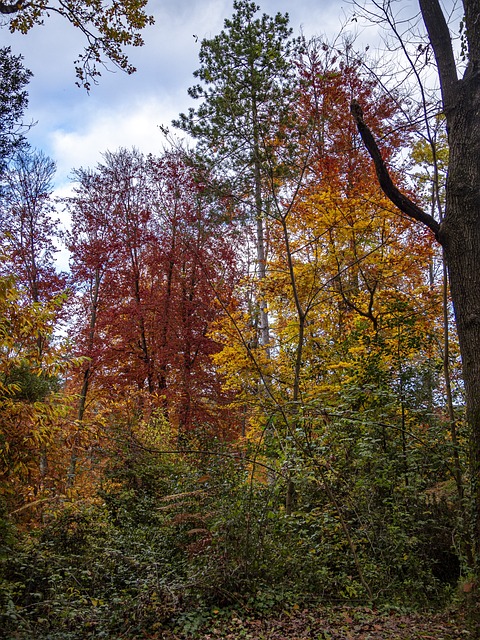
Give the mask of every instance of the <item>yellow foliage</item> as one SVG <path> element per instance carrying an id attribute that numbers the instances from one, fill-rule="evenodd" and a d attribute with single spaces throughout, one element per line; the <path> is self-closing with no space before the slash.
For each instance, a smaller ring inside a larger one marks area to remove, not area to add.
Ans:
<path id="1" fill-rule="evenodd" d="M 0 409 L 2 416 L 0 428 L 0 492 L 13 500 L 12 509 L 17 511 L 24 501 L 31 501 L 37 494 L 46 478 L 40 478 L 38 465 L 41 455 L 54 445 L 56 438 L 60 436 L 63 422 L 66 418 L 68 401 L 55 391 L 55 377 L 65 369 L 66 364 L 59 348 L 52 345 L 50 339 L 54 324 L 54 318 L 63 299 L 58 299 L 44 305 L 25 303 L 12 277 L 1 277 L 0 282 Z"/>

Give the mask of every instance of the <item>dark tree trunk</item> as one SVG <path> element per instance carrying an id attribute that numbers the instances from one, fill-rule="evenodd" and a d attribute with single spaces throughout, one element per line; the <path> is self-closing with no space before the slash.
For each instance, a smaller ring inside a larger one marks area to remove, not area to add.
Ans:
<path id="1" fill-rule="evenodd" d="M 438 0 L 418 0 L 437 65 L 447 126 L 450 153 L 446 191 L 446 208 L 444 220 L 441 225 L 397 190 L 392 182 L 372 134 L 363 120 L 362 110 L 356 101 L 352 101 L 352 112 L 363 140 L 374 161 L 380 185 L 388 197 L 406 214 L 429 227 L 443 246 L 447 265 L 461 353 L 469 432 L 472 511 L 472 546 L 477 599 L 479 589 L 478 580 L 480 573 L 480 0 L 463 0 L 469 61 L 464 77 L 458 78 L 449 29 Z"/>
<path id="2" fill-rule="evenodd" d="M 446 210 L 445 219 L 441 226 L 439 238 L 444 247 L 461 353 L 470 441 L 470 470 L 473 507 L 473 552 L 477 576 L 480 570 L 480 77 L 476 69 L 459 82 L 456 97 L 449 106 L 447 117 L 450 154 L 446 196 Z"/>

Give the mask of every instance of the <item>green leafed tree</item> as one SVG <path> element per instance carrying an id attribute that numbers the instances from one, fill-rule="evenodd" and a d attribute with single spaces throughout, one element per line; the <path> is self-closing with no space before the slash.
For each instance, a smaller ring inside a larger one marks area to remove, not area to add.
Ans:
<path id="1" fill-rule="evenodd" d="M 199 140 L 199 152 L 213 160 L 231 180 L 229 187 L 234 196 L 247 202 L 256 227 L 257 276 L 260 282 L 265 278 L 266 248 L 265 243 L 265 217 L 266 207 L 265 186 L 267 179 L 264 169 L 268 144 L 275 136 L 289 112 L 288 107 L 292 74 L 291 55 L 296 44 L 291 38 L 288 14 L 256 17 L 259 6 L 247 0 L 236 0 L 233 5 L 235 12 L 231 19 L 225 20 L 223 31 L 212 39 L 203 40 L 199 54 L 200 68 L 193 74 L 201 82 L 189 89 L 190 97 L 202 101 L 196 109 L 191 108 L 188 114 L 182 114 L 174 124 Z M 268 316 L 265 303 L 260 296 L 257 315 L 259 343 L 265 347 L 269 342 Z"/>
<path id="2" fill-rule="evenodd" d="M 10 31 L 26 34 L 36 25 L 41 25 L 50 14 L 56 13 L 82 32 L 86 42 L 84 49 L 79 55 L 75 63 L 77 82 L 88 90 L 95 79 L 100 75 L 99 67 L 108 61 L 128 73 L 134 72 L 135 68 L 129 61 L 124 49 L 128 46 L 143 46 L 142 30 L 153 22 L 153 17 L 146 13 L 147 0 L 108 0 L 104 3 L 100 0 L 55 0 L 51 3 L 43 0 L 5 2 L 0 0 L 0 14 L 4 16 Z"/>
<path id="3" fill-rule="evenodd" d="M 23 67 L 21 56 L 16 56 L 11 53 L 10 47 L 2 47 L 0 51 L 0 177 L 3 172 L 9 159 L 24 143 L 23 133 L 25 128 L 22 124 L 22 118 L 28 103 L 27 93 L 25 87 L 28 83 L 32 73 Z"/>

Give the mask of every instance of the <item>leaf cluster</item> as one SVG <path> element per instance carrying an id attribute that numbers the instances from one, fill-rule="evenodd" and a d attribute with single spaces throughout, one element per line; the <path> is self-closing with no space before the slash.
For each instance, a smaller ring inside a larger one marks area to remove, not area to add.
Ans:
<path id="1" fill-rule="evenodd" d="M 75 68 L 78 85 L 83 87 L 88 91 L 101 74 L 99 67 L 103 66 L 108 61 L 129 74 L 135 71 L 123 49 L 127 46 L 143 46 L 142 29 L 154 23 L 153 17 L 145 12 L 147 0 L 126 0 L 107 2 L 100 0 L 69 0 L 50 3 L 45 0 L 31 2 L 19 2 L 0 5 L 0 13 L 8 15 L 10 31 L 26 34 L 35 26 L 43 24 L 44 20 L 52 12 L 59 15 L 81 32 L 86 41 L 86 46 L 75 62 Z"/>

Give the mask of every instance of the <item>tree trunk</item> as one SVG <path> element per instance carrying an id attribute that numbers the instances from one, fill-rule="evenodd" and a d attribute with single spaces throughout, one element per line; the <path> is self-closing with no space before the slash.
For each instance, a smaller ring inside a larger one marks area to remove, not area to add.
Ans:
<path id="1" fill-rule="evenodd" d="M 257 254 L 258 274 L 259 286 L 262 290 L 266 277 L 266 259 L 265 236 L 264 220 L 265 216 L 264 211 L 262 193 L 262 167 L 260 147 L 259 121 L 256 89 L 254 83 L 252 87 L 251 108 L 253 143 L 252 147 L 254 167 L 254 197 L 255 203 Z M 266 301 L 261 291 L 258 299 L 259 315 L 259 344 L 266 348 L 267 357 L 270 357 L 270 353 L 269 344 L 270 340 L 269 329 L 269 318 Z M 250 72 L 252 80 L 255 76 L 254 59 L 252 58 L 250 62 Z"/>
<path id="2" fill-rule="evenodd" d="M 77 414 L 77 430 L 73 438 L 72 449 L 69 466 L 67 473 L 66 488 L 70 489 L 74 486 L 76 475 L 81 435 L 80 431 L 82 426 L 86 407 L 86 401 L 92 374 L 92 362 L 90 359 L 83 373 L 83 380 L 79 398 Z M 100 285 L 102 276 L 100 268 L 96 266 L 95 273 L 91 295 L 90 316 L 89 329 L 87 347 L 87 353 L 91 354 L 93 351 L 97 320 L 98 304 L 99 306 Z"/>
<path id="3" fill-rule="evenodd" d="M 446 208 L 444 220 L 439 224 L 397 189 L 392 182 L 372 134 L 364 122 L 362 110 L 356 101 L 352 101 L 351 110 L 361 136 L 373 160 L 381 187 L 394 204 L 406 214 L 429 227 L 443 246 L 447 265 L 461 354 L 469 435 L 469 467 L 471 484 L 473 573 L 475 586 L 473 601 L 478 608 L 480 564 L 480 0 L 463 0 L 468 48 L 468 66 L 462 78 L 458 79 L 450 32 L 438 0 L 419 0 L 420 8 L 437 64 L 447 128 L 450 153 L 446 191 Z M 479 623 L 474 633 L 480 633 Z"/>
<path id="4" fill-rule="evenodd" d="M 473 555 L 477 577 L 480 570 L 480 77 L 475 69 L 468 73 L 458 86 L 457 98 L 447 111 L 447 117 L 450 153 L 446 195 L 446 210 L 445 219 L 441 226 L 439 238 L 445 251 L 462 361 L 470 444 L 470 468 L 473 514 Z"/>

